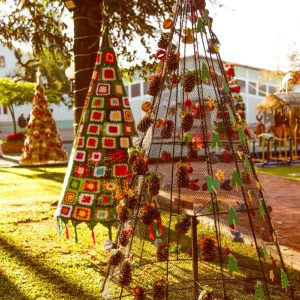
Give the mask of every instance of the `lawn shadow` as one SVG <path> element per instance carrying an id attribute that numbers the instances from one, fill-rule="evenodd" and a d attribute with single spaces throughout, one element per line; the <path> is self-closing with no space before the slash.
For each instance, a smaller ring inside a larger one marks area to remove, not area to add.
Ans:
<path id="1" fill-rule="evenodd" d="M 45 267 L 43 263 L 32 257 L 21 249 L 8 241 L 4 238 L 0 236 L 0 247 L 7 252 L 11 253 L 21 262 L 25 263 L 27 267 L 31 268 L 32 272 L 39 276 L 43 275 L 43 279 L 47 281 L 52 285 L 55 285 L 56 289 L 60 291 L 64 291 L 64 294 L 70 296 L 75 300 L 80 300 L 84 299 L 89 300 L 96 300 L 100 299 L 100 286 L 99 289 L 99 295 L 97 295 L 85 292 L 82 290 L 82 286 L 80 282 L 78 282 L 78 285 L 71 282 L 61 275 L 56 270 L 49 267 Z M 22 299 L 27 299 L 25 298 L 19 298 Z M 14 288 L 13 286 L 10 288 Z"/>

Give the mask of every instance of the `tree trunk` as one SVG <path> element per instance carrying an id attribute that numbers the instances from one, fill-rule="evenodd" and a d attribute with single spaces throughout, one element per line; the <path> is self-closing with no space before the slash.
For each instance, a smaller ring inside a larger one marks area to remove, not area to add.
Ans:
<path id="1" fill-rule="evenodd" d="M 13 133 L 16 134 L 17 132 L 17 126 L 15 116 L 13 104 L 12 104 L 8 106 L 8 108 L 11 114 L 13 123 Z"/>
<path id="2" fill-rule="evenodd" d="M 75 69 L 74 113 L 74 137 L 75 137 L 80 119 L 91 78 L 93 69 L 94 66 L 99 45 L 100 30 L 102 22 L 102 4 L 103 0 L 76 0 L 76 8 L 74 12 L 74 47 Z"/>

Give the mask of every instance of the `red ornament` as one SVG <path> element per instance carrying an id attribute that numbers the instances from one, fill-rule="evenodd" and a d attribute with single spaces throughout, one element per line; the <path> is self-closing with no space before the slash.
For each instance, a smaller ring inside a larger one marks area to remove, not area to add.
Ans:
<path id="1" fill-rule="evenodd" d="M 235 93 L 240 93 L 241 87 L 237 85 L 232 87 L 231 86 L 231 91 Z"/>
<path id="2" fill-rule="evenodd" d="M 180 78 L 175 74 L 173 75 L 172 75 L 170 79 L 172 84 L 175 85 L 179 83 L 180 82 Z"/>
<path id="3" fill-rule="evenodd" d="M 184 106 L 190 108 L 191 108 L 193 104 L 191 100 L 189 99 L 191 98 L 187 98 L 184 103 Z"/>
<path id="4" fill-rule="evenodd" d="M 195 183 L 197 182 L 191 181 L 190 180 L 188 187 L 194 191 L 198 191 L 200 188 L 199 184 Z"/>
<path id="5" fill-rule="evenodd" d="M 167 54 L 165 50 L 161 49 L 159 49 L 158 51 L 157 49 L 156 56 L 160 61 L 165 61 L 166 59 Z"/>
<path id="6" fill-rule="evenodd" d="M 171 158 L 171 154 L 169 152 L 165 151 L 164 150 L 161 154 L 161 159 L 165 161 L 169 161 Z"/>
<path id="7" fill-rule="evenodd" d="M 230 149 L 225 148 L 227 149 L 223 149 L 223 162 L 226 163 L 230 163 L 232 159 L 232 156 L 229 150 Z"/>
<path id="8" fill-rule="evenodd" d="M 207 191 L 208 187 L 206 181 L 202 186 L 202 191 Z"/>
<path id="9" fill-rule="evenodd" d="M 227 247 L 226 246 L 225 253 L 228 257 L 231 253 L 230 249 Z"/>

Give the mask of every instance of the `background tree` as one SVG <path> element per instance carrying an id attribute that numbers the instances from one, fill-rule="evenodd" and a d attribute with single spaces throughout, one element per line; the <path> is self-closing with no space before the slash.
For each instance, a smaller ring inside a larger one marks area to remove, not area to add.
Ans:
<path id="1" fill-rule="evenodd" d="M 118 53 L 123 55 L 130 63 L 136 59 L 134 50 L 130 52 L 127 47 L 135 38 L 140 37 L 142 43 L 148 51 L 147 38 L 155 36 L 157 28 L 154 24 L 161 20 L 171 10 L 175 0 L 162 0 L 150 1 L 138 0 L 134 1 L 116 0 L 108 0 L 104 4 L 102 0 L 87 0 L 83 1 L 75 0 L 76 8 L 74 12 L 74 45 L 75 69 L 75 81 L 74 122 L 78 123 L 91 76 L 99 41 L 100 29 L 103 21 L 112 30 L 114 41 L 117 46 Z M 7 12 L 2 11 L 3 16 L 0 21 L 0 42 L 12 48 L 14 41 L 32 44 L 34 58 L 45 55 L 45 48 L 49 49 L 52 56 L 59 54 L 66 59 L 70 57 L 70 44 L 71 40 L 66 33 L 67 26 L 64 20 L 65 13 L 63 1 L 57 0 L 45 0 L 41 1 L 29 0 L 25 1 L 11 0 L 12 6 Z M 148 66 L 146 62 L 137 62 L 138 67 Z"/>
<path id="2" fill-rule="evenodd" d="M 35 83 L 29 82 L 15 82 L 9 78 L 0 78 L 0 104 L 8 108 L 11 114 L 13 122 L 13 132 L 16 133 L 17 131 L 16 117 L 15 115 L 14 106 L 32 102 L 34 94 L 35 87 Z M 60 95 L 56 90 L 47 89 L 46 94 L 48 101 L 52 103 L 59 103 L 60 99 Z"/>

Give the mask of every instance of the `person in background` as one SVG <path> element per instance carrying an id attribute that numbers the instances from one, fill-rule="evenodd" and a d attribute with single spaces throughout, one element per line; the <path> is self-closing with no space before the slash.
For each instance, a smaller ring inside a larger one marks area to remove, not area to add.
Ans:
<path id="1" fill-rule="evenodd" d="M 27 122 L 23 114 L 22 113 L 18 119 L 18 126 L 21 128 L 25 128 L 27 126 Z"/>

